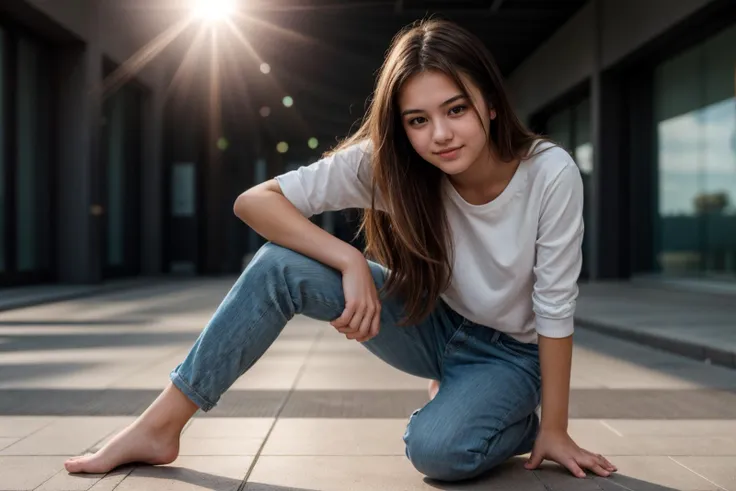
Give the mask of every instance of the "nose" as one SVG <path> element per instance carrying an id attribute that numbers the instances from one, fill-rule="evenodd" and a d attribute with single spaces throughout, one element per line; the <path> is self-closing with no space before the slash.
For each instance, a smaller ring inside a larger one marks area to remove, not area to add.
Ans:
<path id="1" fill-rule="evenodd" d="M 433 138 L 436 144 L 444 144 L 450 141 L 454 137 L 452 130 L 450 126 L 446 121 L 441 120 L 434 123 L 434 127 Z"/>

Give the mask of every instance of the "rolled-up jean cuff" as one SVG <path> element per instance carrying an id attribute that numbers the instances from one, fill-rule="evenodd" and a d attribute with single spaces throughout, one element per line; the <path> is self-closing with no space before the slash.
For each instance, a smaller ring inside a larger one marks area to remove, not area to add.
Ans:
<path id="1" fill-rule="evenodd" d="M 215 407 L 215 404 L 211 402 L 202 396 L 183 379 L 176 370 L 175 370 L 170 373 L 170 379 L 177 388 L 203 411 L 206 412 Z"/>

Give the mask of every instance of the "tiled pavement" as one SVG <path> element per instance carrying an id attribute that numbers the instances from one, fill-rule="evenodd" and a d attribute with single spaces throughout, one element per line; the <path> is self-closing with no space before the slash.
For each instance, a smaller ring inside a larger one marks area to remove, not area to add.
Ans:
<path id="1" fill-rule="evenodd" d="M 167 382 L 168 373 L 182 358 L 230 285 L 233 279 L 157 285 L 0 313 L 0 490 L 266 490 L 430 490 L 434 489 L 551 490 L 736 490 L 736 371 L 693 361 L 581 329 L 577 331 L 572 383 L 571 432 L 579 444 L 607 455 L 621 469 L 614 478 L 577 480 L 551 463 L 532 473 L 523 469 L 520 458 L 475 482 L 450 485 L 425 480 L 405 459 L 401 439 L 409 412 L 426 401 L 426 381 L 402 374 L 378 361 L 357 343 L 345 340 L 327 325 L 299 317 L 290 323 L 266 355 L 231 388 L 214 412 L 194 418 L 183 434 L 181 457 L 169 467 L 128 466 L 103 476 L 72 476 L 62 469 L 65 457 L 95 449 L 142 411 Z"/>

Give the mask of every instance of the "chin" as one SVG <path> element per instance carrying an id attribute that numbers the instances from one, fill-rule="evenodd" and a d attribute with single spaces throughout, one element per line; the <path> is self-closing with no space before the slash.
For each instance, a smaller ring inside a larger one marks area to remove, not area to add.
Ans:
<path id="1" fill-rule="evenodd" d="M 438 161 L 431 162 L 434 166 L 438 168 L 446 174 L 451 175 L 457 175 L 462 173 L 466 171 L 471 165 L 463 160 L 459 160 L 457 161 Z"/>

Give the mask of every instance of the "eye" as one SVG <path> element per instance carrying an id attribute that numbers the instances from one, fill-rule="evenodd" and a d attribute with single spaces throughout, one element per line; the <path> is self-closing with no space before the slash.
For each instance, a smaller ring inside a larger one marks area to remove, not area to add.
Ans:
<path id="1" fill-rule="evenodd" d="M 462 114 L 466 111 L 467 107 L 468 106 L 463 105 L 459 105 L 450 109 L 450 113 L 454 115 L 458 115 Z"/>
<path id="2" fill-rule="evenodd" d="M 422 117 L 415 117 L 417 118 L 410 119 L 407 123 L 411 126 L 416 126 L 425 122 L 426 122 L 426 118 Z"/>

